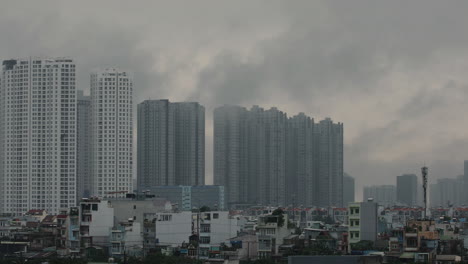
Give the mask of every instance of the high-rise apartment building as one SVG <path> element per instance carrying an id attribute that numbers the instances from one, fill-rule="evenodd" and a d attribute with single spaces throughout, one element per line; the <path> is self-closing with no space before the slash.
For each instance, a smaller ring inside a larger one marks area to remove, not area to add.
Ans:
<path id="1" fill-rule="evenodd" d="M 50 213 L 58 213 L 61 208 L 67 208 L 76 205 L 76 118 L 75 65 L 73 60 L 65 58 L 48 59 L 34 58 L 27 59 L 16 59 L 3 61 L 0 91 L 0 164 L 1 207 L 0 211 L 6 213 L 21 214 L 31 209 L 45 209 Z"/>
<path id="2" fill-rule="evenodd" d="M 417 176 L 414 174 L 403 174 L 405 175 L 397 176 L 397 202 L 407 206 L 416 206 L 417 204 L 417 193 L 418 195 Z"/>
<path id="3" fill-rule="evenodd" d="M 138 105 L 138 152 L 137 181 L 140 189 L 156 186 L 185 185 L 191 186 L 198 185 L 204 185 L 205 147 L 205 114 L 204 107 L 197 103 L 193 102 L 188 102 L 172 103 L 167 100 L 146 100 Z"/>
<path id="4" fill-rule="evenodd" d="M 317 163 L 318 154 L 314 134 L 314 120 L 302 113 L 288 119 L 287 142 L 287 175 L 288 177 L 286 182 L 288 203 L 294 206 L 305 205 L 314 205 L 317 199 L 316 195 L 317 177 L 316 178 L 318 168 Z"/>
<path id="5" fill-rule="evenodd" d="M 76 170 L 77 180 L 77 198 L 79 202 L 84 197 L 89 198 L 91 191 L 91 146 L 90 136 L 91 132 L 90 126 L 91 122 L 91 100 L 90 96 L 85 96 L 83 91 L 77 90 L 77 141 L 76 143 L 77 147 L 76 162 L 77 166 Z"/>
<path id="6" fill-rule="evenodd" d="M 230 106 L 222 106 L 214 110 L 214 184 L 225 186 L 226 199 L 230 206 L 238 204 L 260 204 L 277 206 L 286 204 L 286 143 L 287 119 L 286 114 L 275 108 L 267 110 L 255 106 L 249 111 L 242 107 Z"/>
<path id="7" fill-rule="evenodd" d="M 370 197 L 371 198 L 377 203 L 386 207 L 392 206 L 396 204 L 396 186 L 394 185 L 376 185 L 372 186 L 368 186 L 364 187 L 363 194 L 363 202 L 367 201 Z"/>
<path id="8" fill-rule="evenodd" d="M 260 182 L 258 190 L 259 198 L 259 203 L 267 205 L 275 205 L 282 206 L 286 205 L 287 200 L 286 187 L 286 153 L 287 117 L 285 113 L 274 107 L 263 112 L 263 128 L 264 130 L 262 135 L 264 146 L 260 145 L 259 147 L 264 150 L 259 157 L 259 163 L 261 167 Z"/>
<path id="9" fill-rule="evenodd" d="M 187 185 L 191 186 L 196 185 L 205 185 L 205 108 L 198 103 L 194 102 L 175 102 L 177 103 L 172 103 L 170 108 L 174 116 L 174 155 L 176 182 L 177 185 Z"/>
<path id="10" fill-rule="evenodd" d="M 343 165 L 342 124 L 334 124 L 329 118 L 315 125 L 313 120 L 302 113 L 289 119 L 286 114 L 275 108 L 268 110 L 255 106 L 248 110 L 242 107 L 225 105 L 214 110 L 214 184 L 225 186 L 226 200 L 229 206 L 255 204 L 278 206 L 298 205 L 309 206 L 317 205 L 330 206 L 342 206 L 343 200 Z M 321 189 L 320 182 L 325 189 Z M 320 195 L 326 196 L 323 200 Z"/>
<path id="11" fill-rule="evenodd" d="M 92 186 L 91 195 L 95 195 L 101 197 L 113 197 L 125 195 L 125 192 L 132 192 L 133 144 L 133 77 L 130 73 L 116 69 L 97 70 L 91 74 L 91 178 Z"/>
<path id="12" fill-rule="evenodd" d="M 343 206 L 346 207 L 347 207 L 350 202 L 355 202 L 355 179 L 351 176 L 346 173 L 344 173 L 343 180 Z"/>
<path id="13" fill-rule="evenodd" d="M 247 203 L 249 191 L 248 157 L 248 147 L 247 142 L 248 138 L 247 131 L 247 117 L 248 111 L 243 107 L 226 105 L 215 109 L 213 117 L 214 121 L 214 183 L 217 185 L 225 186 L 225 198 L 229 203 L 234 204 Z"/>
<path id="14" fill-rule="evenodd" d="M 455 178 L 451 178 L 437 179 L 437 184 L 430 184 L 430 206 L 438 206 L 447 207 L 451 205 L 459 206 L 463 205 L 463 198 L 465 191 L 462 184 L 463 182 L 463 177 L 459 177 Z"/>
<path id="15" fill-rule="evenodd" d="M 343 206 L 343 123 L 334 123 L 329 117 L 324 120 L 320 121 L 317 126 L 318 140 L 318 160 L 318 182 L 317 186 L 318 200 L 318 205 L 323 207 L 332 205 L 333 206 Z"/>

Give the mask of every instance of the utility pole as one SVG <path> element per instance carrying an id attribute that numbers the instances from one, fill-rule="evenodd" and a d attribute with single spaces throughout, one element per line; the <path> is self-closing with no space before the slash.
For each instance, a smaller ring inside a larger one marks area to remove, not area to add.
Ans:
<path id="1" fill-rule="evenodd" d="M 423 219 L 426 219 L 427 215 L 427 191 L 428 173 L 428 168 L 425 166 L 421 168 L 422 176 L 423 185 L 424 197 L 424 212 Z"/>
<path id="2" fill-rule="evenodd" d="M 200 206 L 197 211 L 197 260 L 201 259 L 200 258 L 200 241 L 201 243 L 200 234 Z"/>

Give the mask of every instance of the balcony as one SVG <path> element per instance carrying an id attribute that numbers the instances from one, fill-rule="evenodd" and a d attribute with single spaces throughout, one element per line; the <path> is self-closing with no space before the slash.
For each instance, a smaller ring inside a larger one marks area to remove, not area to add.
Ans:
<path id="1" fill-rule="evenodd" d="M 83 210 L 82 209 L 82 214 L 85 215 L 91 215 L 91 210 L 87 209 Z"/>

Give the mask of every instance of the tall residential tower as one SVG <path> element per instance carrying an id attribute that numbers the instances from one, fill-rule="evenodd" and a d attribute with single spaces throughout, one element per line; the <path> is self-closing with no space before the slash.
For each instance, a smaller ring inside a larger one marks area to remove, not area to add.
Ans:
<path id="1" fill-rule="evenodd" d="M 175 185 L 186 185 L 190 186 L 199 185 L 204 185 L 205 181 L 204 177 L 205 159 L 204 160 L 205 148 L 205 114 L 204 107 L 197 103 L 191 102 L 186 102 L 172 103 L 167 100 L 146 100 L 138 105 L 138 163 L 137 170 L 138 188 L 143 189 L 156 186 Z"/>
<path id="2" fill-rule="evenodd" d="M 106 69 L 96 71 L 91 74 L 91 177 L 92 186 L 91 195 L 103 197 L 109 197 L 124 196 L 126 192 L 132 192 L 133 154 L 133 77 L 130 73 L 116 69 Z"/>
<path id="3" fill-rule="evenodd" d="M 73 60 L 64 58 L 48 59 L 30 58 L 28 59 L 15 59 L 3 61 L 0 90 L 0 178 L 1 212 L 19 215 L 30 209 L 45 209 L 50 213 L 58 213 L 61 208 L 67 208 L 76 205 L 76 106 L 75 83 L 75 65 Z"/>
<path id="4" fill-rule="evenodd" d="M 91 142 L 90 138 L 91 132 L 90 126 L 91 118 L 91 100 L 90 96 L 85 96 L 82 90 L 78 90 L 77 93 L 77 155 L 76 165 L 77 163 L 77 197 L 79 202 L 84 197 L 89 198 L 91 191 L 91 146 Z"/>
<path id="5" fill-rule="evenodd" d="M 302 113 L 291 118 L 287 117 L 286 113 L 274 108 L 268 110 L 255 106 L 248 110 L 243 107 L 226 105 L 214 109 L 214 184 L 225 186 L 226 200 L 230 207 L 255 205 L 288 206 L 343 206 L 343 125 L 334 123 L 329 119 L 324 120 L 317 124 L 309 117 Z"/>
<path id="6" fill-rule="evenodd" d="M 416 206 L 417 204 L 418 184 L 417 176 L 414 174 L 404 174 L 400 176 L 397 176 L 397 184 L 396 189 L 397 193 L 396 197 L 398 202 L 407 206 Z"/>

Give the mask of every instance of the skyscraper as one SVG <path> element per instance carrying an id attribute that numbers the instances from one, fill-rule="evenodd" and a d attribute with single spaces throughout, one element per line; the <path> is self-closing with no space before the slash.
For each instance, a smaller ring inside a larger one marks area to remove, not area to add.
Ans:
<path id="1" fill-rule="evenodd" d="M 346 207 L 347 207 L 350 202 L 354 202 L 355 200 L 355 179 L 351 176 L 346 173 L 344 173 L 343 180 L 343 206 Z"/>
<path id="2" fill-rule="evenodd" d="M 205 122 L 204 111 L 204 107 L 197 103 L 191 102 L 172 103 L 167 100 L 146 100 L 138 105 L 138 161 L 137 174 L 139 188 L 147 188 L 155 186 L 174 185 L 204 185 Z"/>
<path id="3" fill-rule="evenodd" d="M 91 194 L 102 197 L 110 197 L 121 196 L 128 192 L 132 192 L 133 142 L 133 122 L 132 118 L 133 110 L 133 76 L 127 72 L 116 69 L 97 70 L 91 74 L 91 167 L 92 189 Z"/>
<path id="4" fill-rule="evenodd" d="M 417 176 L 414 174 L 403 174 L 405 175 L 397 176 L 397 202 L 401 203 L 407 206 L 413 206 L 417 205 L 417 197 L 418 191 L 417 182 Z"/>
<path id="5" fill-rule="evenodd" d="M 394 185 L 375 185 L 373 186 L 368 186 L 364 187 L 363 194 L 363 202 L 367 201 L 369 198 L 373 198 L 375 202 L 379 204 L 387 207 L 395 205 L 396 201 L 396 186 Z"/>
<path id="6" fill-rule="evenodd" d="M 91 142 L 90 138 L 91 132 L 90 126 L 91 118 L 91 100 L 90 96 L 84 96 L 83 91 L 78 90 L 77 95 L 77 158 L 76 162 L 77 166 L 77 195 L 78 201 L 85 197 L 89 197 L 91 190 Z"/>
<path id="7" fill-rule="evenodd" d="M 318 140 L 318 153 L 319 157 L 318 166 L 318 180 L 317 189 L 318 197 L 318 205 L 323 207 L 328 206 L 342 206 L 343 202 L 343 123 L 334 123 L 329 117 L 324 120 L 320 121 L 317 126 Z"/>
<path id="8" fill-rule="evenodd" d="M 229 205 L 240 204 L 244 203 L 270 205 L 286 205 L 286 143 L 287 121 L 286 114 L 275 108 L 267 110 L 255 106 L 249 111 L 242 107 L 232 106 L 222 106 L 214 110 L 214 184 L 225 186 L 226 199 Z"/>
<path id="9" fill-rule="evenodd" d="M 335 124 L 329 119 L 322 121 L 322 125 L 316 125 L 311 118 L 302 113 L 298 115 L 288 119 L 286 114 L 275 108 L 267 110 L 254 105 L 249 111 L 242 107 L 225 105 L 214 110 L 214 184 L 225 186 L 226 200 L 230 206 L 238 204 L 257 204 L 277 206 L 300 205 L 307 206 L 320 205 L 319 200 L 320 195 L 327 196 L 322 201 L 322 206 L 341 206 L 343 202 L 343 141 L 342 124 Z M 319 177 L 322 172 L 322 183 L 325 189 L 321 189 Z M 319 162 L 321 158 L 323 164 L 321 169 Z"/>
<path id="10" fill-rule="evenodd" d="M 263 133 L 259 136 L 263 137 L 263 146 L 260 145 L 261 150 L 265 150 L 260 153 L 258 162 L 261 167 L 259 177 L 260 182 L 258 186 L 259 203 L 267 205 L 280 206 L 285 206 L 287 201 L 286 186 L 286 145 L 287 123 L 287 117 L 285 113 L 274 107 L 263 112 Z"/>
<path id="11" fill-rule="evenodd" d="M 248 138 L 247 123 L 247 117 L 248 111 L 243 107 L 226 105 L 221 107 L 216 108 L 213 115 L 214 123 L 214 184 L 217 185 L 225 186 L 225 199 L 231 204 L 239 204 L 248 202 L 249 189 L 248 164 L 248 147 L 247 142 Z"/>
<path id="12" fill-rule="evenodd" d="M 75 82 L 75 65 L 73 60 L 64 58 L 48 59 L 30 58 L 28 59 L 16 59 L 3 61 L 3 65 L 0 89 L 0 141 L 2 145 L 0 149 L 0 178 L 1 212 L 17 214 L 21 214 L 30 209 L 45 209 L 51 213 L 58 213 L 59 209 L 74 206 L 76 202 L 76 105 Z"/>
<path id="13" fill-rule="evenodd" d="M 287 161 L 287 179 L 286 184 L 288 195 L 288 203 L 297 206 L 301 205 L 306 206 L 314 205 L 316 200 L 317 200 L 315 188 L 317 184 L 317 149 L 316 142 L 314 142 L 314 120 L 302 113 L 292 117 L 288 121 L 287 140 L 287 153 L 286 157 Z"/>
<path id="14" fill-rule="evenodd" d="M 172 104 L 170 108 L 174 116 L 174 156 L 176 181 L 176 185 L 187 185 L 191 186 L 196 185 L 205 185 L 205 108 L 198 103 L 194 102 L 177 102 Z"/>
<path id="15" fill-rule="evenodd" d="M 459 187 L 462 186 L 462 177 L 455 178 L 451 178 L 437 179 L 437 184 L 430 184 L 431 201 L 430 202 L 431 206 L 438 206 L 447 207 L 451 205 L 461 206 L 463 204 L 461 198 L 466 191 Z"/>

